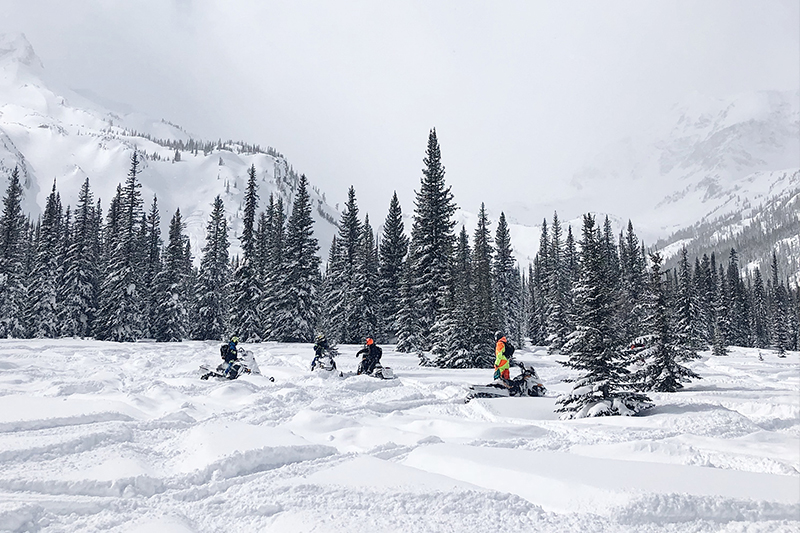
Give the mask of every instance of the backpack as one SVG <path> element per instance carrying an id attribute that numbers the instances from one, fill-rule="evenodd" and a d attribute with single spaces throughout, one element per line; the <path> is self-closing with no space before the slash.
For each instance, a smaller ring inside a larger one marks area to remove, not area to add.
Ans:
<path id="1" fill-rule="evenodd" d="M 510 360 L 515 350 L 515 347 L 509 342 L 507 341 L 503 344 L 505 344 L 505 349 L 504 354 L 506 358 L 506 359 Z"/>
<path id="2" fill-rule="evenodd" d="M 228 343 L 221 345 L 220 350 L 221 356 L 223 360 L 227 362 L 230 359 L 228 358 L 232 359 L 230 352 L 230 348 Z"/>

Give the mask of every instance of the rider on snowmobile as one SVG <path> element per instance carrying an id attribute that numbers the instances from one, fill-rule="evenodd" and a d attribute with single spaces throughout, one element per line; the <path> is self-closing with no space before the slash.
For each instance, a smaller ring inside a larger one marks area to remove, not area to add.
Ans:
<path id="1" fill-rule="evenodd" d="M 316 336 L 315 343 L 313 348 L 314 350 L 315 356 L 312 362 L 311 368 L 312 372 L 315 368 L 320 358 L 324 356 L 325 352 L 330 350 L 330 347 L 324 334 L 321 333 Z"/>
<path id="2" fill-rule="evenodd" d="M 376 345 L 373 338 L 368 336 L 365 343 L 365 347 L 360 350 L 356 353 L 356 358 L 363 354 L 364 354 L 363 362 L 359 369 L 358 374 L 371 374 L 379 362 L 382 355 L 382 349 Z"/>
<path id="3" fill-rule="evenodd" d="M 233 364 L 236 360 L 238 356 L 238 351 L 237 347 L 239 340 L 238 336 L 232 336 L 227 345 L 223 345 L 221 349 L 221 355 L 226 365 L 223 373 L 227 376 L 230 371 Z"/>
<path id="4" fill-rule="evenodd" d="M 496 357 L 494 366 L 495 370 L 494 375 L 495 380 L 499 379 L 508 380 L 510 379 L 510 365 L 509 360 L 514 350 L 513 345 L 508 341 L 501 331 L 497 331 L 495 334 L 496 345 L 495 350 Z"/>

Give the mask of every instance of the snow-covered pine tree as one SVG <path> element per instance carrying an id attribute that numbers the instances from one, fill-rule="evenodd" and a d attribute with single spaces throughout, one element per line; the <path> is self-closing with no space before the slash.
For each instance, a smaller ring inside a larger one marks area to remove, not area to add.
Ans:
<path id="1" fill-rule="evenodd" d="M 641 302 L 644 293 L 646 282 L 646 266 L 639 240 L 634 230 L 633 223 L 629 221 L 624 235 L 621 239 L 620 248 L 621 293 L 622 291 L 621 306 L 622 326 L 624 338 L 631 339 L 641 334 L 642 317 L 640 313 L 643 308 Z"/>
<path id="2" fill-rule="evenodd" d="M 542 327 L 539 311 L 541 297 L 537 290 L 537 275 L 536 270 L 539 268 L 534 266 L 537 260 L 529 264 L 528 269 L 527 280 L 525 285 L 526 297 L 526 334 L 534 345 L 539 345 L 539 333 Z"/>
<path id="3" fill-rule="evenodd" d="M 153 329 L 155 340 L 159 342 L 179 342 L 186 336 L 188 328 L 188 283 L 189 273 L 187 269 L 185 253 L 185 246 L 188 239 L 183 233 L 184 227 L 179 209 L 177 209 L 170 222 L 168 243 L 165 251 L 162 269 L 156 276 L 153 285 L 156 292 Z"/>
<path id="4" fill-rule="evenodd" d="M 140 191 L 141 185 L 138 180 L 140 162 L 138 153 L 135 149 L 131 157 L 131 166 L 124 187 L 120 187 L 111 207 L 106 228 L 106 245 L 109 249 L 105 270 L 101 287 L 101 303 L 99 312 L 102 322 L 97 332 L 99 339 L 123 342 L 132 342 L 142 337 L 145 320 L 143 313 L 141 275 L 143 250 L 140 232 L 143 213 L 143 204 Z"/>
<path id="5" fill-rule="evenodd" d="M 30 315 L 26 317 L 27 336 L 33 338 L 54 338 L 58 336 L 58 314 L 57 301 L 58 279 L 58 257 L 63 235 L 62 224 L 63 219 L 62 204 L 54 182 L 50 194 L 47 199 L 45 208 L 41 221 L 35 246 L 35 258 L 32 271 L 28 279 L 28 286 L 27 291 L 29 302 L 28 311 Z"/>
<path id="6" fill-rule="evenodd" d="M 490 222 L 483 202 L 479 211 L 477 226 L 473 236 L 472 266 L 473 300 L 473 356 L 478 360 L 480 365 L 494 357 L 494 333 L 497 329 L 498 323 L 495 303 L 492 268 L 493 242 L 490 230 Z"/>
<path id="7" fill-rule="evenodd" d="M 227 320 L 229 315 L 228 286 L 230 279 L 230 269 L 228 252 L 229 244 L 227 233 L 227 221 L 225 217 L 224 204 L 219 194 L 214 201 L 211 215 L 206 228 L 206 239 L 195 289 L 195 319 L 192 329 L 192 338 L 198 340 L 224 340 L 227 334 Z"/>
<path id="8" fill-rule="evenodd" d="M 362 338 L 368 336 L 376 337 L 379 323 L 380 303 L 378 288 L 378 266 L 377 251 L 373 231 L 369 221 L 370 216 L 366 215 L 362 230 L 360 257 L 354 273 L 353 286 L 357 291 L 357 297 L 355 301 L 355 307 L 358 311 L 358 330 Z"/>
<path id="9" fill-rule="evenodd" d="M 345 299 L 343 289 L 347 286 L 343 278 L 344 272 L 344 262 L 336 234 L 333 236 L 324 276 L 321 286 L 321 308 L 320 329 L 330 341 L 336 342 L 343 337 L 341 318 L 344 314 Z"/>
<path id="10" fill-rule="evenodd" d="M 410 347 L 415 350 L 421 350 L 427 347 L 433 325 L 439 317 L 448 285 L 455 238 L 453 231 L 455 223 L 452 219 L 456 209 L 450 187 L 445 185 L 445 169 L 441 161 L 441 152 L 434 128 L 429 135 L 420 190 L 417 191 L 408 260 L 409 274 L 406 279 L 410 282 L 410 298 L 404 300 L 405 312 L 413 316 L 419 330 L 415 332 L 406 330 L 401 331 L 398 349 L 409 344 L 409 339 L 415 339 Z"/>
<path id="11" fill-rule="evenodd" d="M 539 345 L 545 345 L 549 344 L 550 331 L 548 325 L 550 309 L 551 266 L 550 251 L 549 249 L 551 244 L 550 240 L 547 220 L 543 219 L 541 230 L 539 249 L 534 259 L 534 278 L 535 290 L 539 295 L 538 318 L 537 322 L 539 326 L 538 331 L 531 331 L 531 339 L 534 344 Z"/>
<path id="12" fill-rule="evenodd" d="M 716 288 L 713 305 L 714 319 L 713 333 L 712 354 L 715 356 L 727 356 L 729 343 L 728 338 L 729 327 L 728 314 L 726 310 L 728 285 L 727 280 L 722 265 L 720 265 L 718 273 L 715 277 L 716 281 Z M 712 265 L 714 261 L 714 256 L 712 253 Z"/>
<path id="13" fill-rule="evenodd" d="M 696 292 L 696 284 L 693 278 L 686 248 L 681 248 L 678 270 L 678 283 L 674 301 L 676 324 L 676 332 L 684 339 L 692 350 L 704 350 L 708 348 L 702 332 L 702 317 L 699 302 L 699 298 Z"/>
<path id="14" fill-rule="evenodd" d="M 305 175 L 301 175 L 287 226 L 285 247 L 286 253 L 285 273 L 285 297 L 279 308 L 279 315 L 274 333 L 275 338 L 281 342 L 311 342 L 314 338 L 317 321 L 317 293 L 320 279 L 318 249 L 318 242 L 313 236 L 313 223 L 311 202 L 307 189 L 307 180 Z"/>
<path id="15" fill-rule="evenodd" d="M 764 286 L 763 278 L 761 274 L 760 270 L 757 266 L 754 272 L 754 280 L 752 289 L 751 320 L 751 327 L 755 348 L 764 349 L 769 346 L 769 319 L 767 297 Z"/>
<path id="16" fill-rule="evenodd" d="M 750 334 L 750 320 L 744 283 L 741 279 L 739 271 L 738 253 L 732 248 L 729 255 L 729 262 L 727 272 L 726 310 L 728 318 L 728 344 L 739 346 L 748 346 Z"/>
<path id="17" fill-rule="evenodd" d="M 603 238 L 597 228 L 593 217 L 589 213 L 583 217 L 580 276 L 575 288 L 576 328 L 569 336 L 562 351 L 570 356 L 565 365 L 581 373 L 578 378 L 566 380 L 574 384 L 572 391 L 558 398 L 556 412 L 561 412 L 564 418 L 578 418 L 609 415 L 632 415 L 650 406 L 649 400 L 645 395 L 621 390 L 628 377 L 628 372 L 624 365 L 614 321 L 616 295 L 608 284 L 609 269 L 607 253 L 604 249 Z"/>
<path id="18" fill-rule="evenodd" d="M 342 285 L 340 289 L 343 299 L 341 322 L 341 335 L 337 342 L 348 343 L 361 343 L 366 332 L 360 331 L 361 313 L 358 303 L 360 295 L 360 288 L 356 279 L 359 265 L 363 260 L 362 254 L 363 250 L 362 244 L 363 226 L 358 217 L 358 209 L 354 187 L 351 186 L 348 191 L 348 200 L 342 213 L 338 238 L 342 262 L 340 281 Z"/>
<path id="19" fill-rule="evenodd" d="M 547 340 L 549 353 L 559 353 L 571 330 L 567 313 L 569 296 L 571 288 L 565 249 L 562 240 L 562 228 L 556 212 L 553 217 L 551 242 L 547 250 L 549 264 L 547 268 L 548 276 L 548 285 L 546 289 L 546 305 L 548 312 L 546 319 L 547 329 L 549 333 Z"/>
<path id="20" fill-rule="evenodd" d="M 230 290 L 232 302 L 230 324 L 233 334 L 238 336 L 244 342 L 258 342 L 262 340 L 263 328 L 259 311 L 259 306 L 262 296 L 262 290 L 257 270 L 256 246 L 254 229 L 258 198 L 255 166 L 251 165 L 248 171 L 248 183 L 245 194 L 245 202 L 242 234 L 240 238 L 242 246 L 242 257 L 234 273 Z"/>
<path id="21" fill-rule="evenodd" d="M 26 223 L 22 212 L 21 203 L 23 191 L 19 179 L 19 171 L 16 166 L 10 175 L 9 182 L 3 201 L 3 211 L 0 220 L 0 338 L 13 337 L 20 337 L 24 335 L 23 309 L 24 295 L 24 250 L 26 234 Z"/>
<path id="22" fill-rule="evenodd" d="M 278 197 L 274 202 L 271 194 L 268 208 L 266 228 L 267 232 L 266 253 L 263 258 L 263 292 L 262 304 L 260 311 L 264 325 L 264 334 L 266 339 L 275 340 L 275 332 L 277 325 L 279 309 L 285 295 L 286 288 L 284 284 L 285 274 L 285 263 L 286 217 L 282 198 Z"/>
<path id="23" fill-rule="evenodd" d="M 498 319 L 498 327 L 508 339 L 519 347 L 523 347 L 524 341 L 523 333 L 519 327 L 519 317 L 522 311 L 520 298 L 521 296 L 520 283 L 511 246 L 510 234 L 504 213 L 501 212 L 495 236 L 495 252 L 493 264 L 493 276 L 495 292 L 495 307 Z"/>
<path id="24" fill-rule="evenodd" d="M 158 292 L 155 279 L 162 270 L 161 253 L 163 242 L 161 237 L 160 214 L 156 195 L 154 195 L 150 210 L 146 217 L 145 230 L 145 260 L 143 281 L 145 314 L 147 321 L 145 332 L 145 336 L 154 338 L 157 325 Z"/>
<path id="25" fill-rule="evenodd" d="M 442 319 L 434 326 L 435 336 L 433 352 L 435 357 L 434 365 L 444 368 L 491 368 L 493 360 L 486 352 L 474 352 L 475 307 L 473 301 L 472 265 L 468 234 L 463 225 L 457 241 L 451 281 L 451 287 Z"/>
<path id="26" fill-rule="evenodd" d="M 778 357 L 785 357 L 785 353 L 790 345 L 789 310 L 787 288 L 779 278 L 777 255 L 774 250 L 772 255 L 771 272 L 772 303 L 771 316 L 771 336 L 773 348 L 778 352 Z"/>
<path id="27" fill-rule="evenodd" d="M 382 340 L 391 342 L 396 340 L 399 327 L 398 316 L 401 303 L 401 276 L 403 265 L 408 249 L 408 239 L 405 235 L 401 207 L 395 191 L 390 202 L 389 210 L 384 224 L 382 237 L 379 248 L 379 290 L 381 334 Z"/>
<path id="28" fill-rule="evenodd" d="M 641 361 L 641 368 L 632 375 L 632 380 L 638 390 L 656 392 L 675 392 L 683 388 L 682 384 L 701 377 L 680 363 L 698 358 L 696 351 L 691 345 L 692 338 L 680 330 L 687 328 L 679 314 L 677 323 L 672 319 L 664 288 L 664 275 L 661 256 L 657 252 L 650 255 L 651 269 L 649 282 L 642 299 L 641 306 L 643 311 L 642 334 L 631 341 L 630 351 L 633 359 Z"/>

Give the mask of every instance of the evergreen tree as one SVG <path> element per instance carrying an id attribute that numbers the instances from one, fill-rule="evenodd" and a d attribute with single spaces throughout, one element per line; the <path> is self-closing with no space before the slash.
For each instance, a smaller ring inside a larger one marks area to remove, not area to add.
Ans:
<path id="1" fill-rule="evenodd" d="M 230 277 L 230 270 L 228 253 L 229 243 L 227 233 L 227 223 L 222 198 L 218 195 L 214 200 L 212 212 L 206 228 L 206 243 L 203 250 L 195 291 L 195 312 L 196 320 L 193 324 L 192 337 L 197 340 L 224 340 L 227 333 L 227 319 L 229 315 L 228 300 L 228 285 Z"/>
<path id="2" fill-rule="evenodd" d="M 100 316 L 102 320 L 97 332 L 98 339 L 129 342 L 142 338 L 145 321 L 143 314 L 141 274 L 142 243 L 140 237 L 141 220 L 143 216 L 142 208 L 141 185 L 138 180 L 140 162 L 136 150 L 131 157 L 131 166 L 124 187 L 120 187 L 110 209 L 106 230 L 106 245 L 109 249 L 101 290 Z"/>
<path id="3" fill-rule="evenodd" d="M 258 342 L 262 340 L 263 328 L 259 311 L 259 306 L 262 296 L 262 288 L 258 278 L 255 235 L 254 231 L 256 210 L 258 201 L 255 166 L 253 164 L 248 171 L 248 183 L 245 194 L 245 203 L 242 235 L 240 239 L 242 247 L 242 257 L 234 273 L 230 291 L 232 300 L 230 324 L 234 334 L 238 336 L 243 342 Z"/>
<path id="4" fill-rule="evenodd" d="M 0 338 L 13 337 L 20 337 L 24 335 L 23 317 L 22 313 L 24 300 L 24 249 L 26 233 L 26 223 L 22 213 L 21 204 L 23 191 L 19 179 L 19 172 L 16 166 L 11 173 L 7 190 L 3 200 L 3 211 L 0 220 Z"/>
<path id="5" fill-rule="evenodd" d="M 286 217 L 282 198 L 278 197 L 274 202 L 271 194 L 267 212 L 266 231 L 266 252 L 263 258 L 263 268 L 264 272 L 263 279 L 263 305 L 260 310 L 264 325 L 264 332 L 265 338 L 274 340 L 276 328 L 278 327 L 278 316 L 281 303 L 285 297 L 286 288 L 283 284 L 285 276 L 285 263 Z"/>
<path id="6" fill-rule="evenodd" d="M 729 343 L 728 338 L 729 327 L 728 314 L 726 311 L 727 300 L 726 296 L 728 288 L 728 284 L 723 269 L 722 265 L 720 265 L 718 274 L 715 278 L 717 281 L 714 299 L 714 312 L 713 341 L 712 352 L 714 356 L 727 356 Z M 714 257 L 712 253 L 712 265 Z"/>
<path id="7" fill-rule="evenodd" d="M 564 246 L 561 239 L 562 232 L 558 214 L 554 212 L 551 243 L 548 249 L 548 261 L 547 274 L 548 284 L 546 291 L 547 324 L 549 352 L 554 353 L 559 352 L 570 332 L 569 320 L 567 314 L 568 291 L 570 291 L 569 276 L 566 260 Z"/>
<path id="8" fill-rule="evenodd" d="M 493 360 L 494 354 L 494 332 L 498 327 L 494 282 L 492 271 L 492 254 L 493 242 L 489 227 L 490 223 L 485 208 L 482 202 L 478 217 L 478 222 L 473 239 L 474 246 L 471 257 L 473 289 L 472 293 L 473 309 L 473 325 L 472 329 L 473 341 L 472 350 L 479 362 L 477 366 L 482 366 L 484 361 Z"/>
<path id="9" fill-rule="evenodd" d="M 543 219 L 541 230 L 539 249 L 534 259 L 534 283 L 536 292 L 539 294 L 539 304 L 537 308 L 538 314 L 537 320 L 538 330 L 531 332 L 531 338 L 533 343 L 539 345 L 549 345 L 550 339 L 549 319 L 551 308 L 551 301 L 550 292 L 552 275 L 551 270 L 552 263 L 550 249 L 551 244 L 549 234 L 547 220 Z"/>
<path id="10" fill-rule="evenodd" d="M 727 338 L 729 344 L 740 346 L 749 346 L 749 328 L 750 324 L 749 311 L 747 304 L 744 285 L 740 277 L 739 272 L 738 255 L 733 248 L 730 251 L 728 268 L 726 278 L 726 307 L 728 326 Z"/>
<path id="11" fill-rule="evenodd" d="M 658 253 L 650 254 L 651 270 L 649 285 L 642 302 L 644 320 L 642 326 L 643 334 L 632 341 L 630 350 L 635 358 L 643 362 L 642 368 L 634 374 L 633 379 L 639 390 L 657 392 L 675 392 L 683 387 L 683 383 L 700 377 L 681 363 L 698 357 L 691 344 L 693 339 L 685 333 L 687 327 L 683 316 L 679 315 L 677 323 L 673 325 L 663 284 L 662 260 Z M 688 259 L 685 266 L 688 270 Z M 685 260 L 685 247 L 683 255 Z"/>
<path id="12" fill-rule="evenodd" d="M 686 248 L 684 246 L 680 253 L 678 272 L 678 283 L 675 300 L 676 328 L 680 335 L 687 340 L 689 347 L 694 350 L 703 350 L 707 348 L 702 331 L 702 319 L 698 296 L 696 292 L 696 285 L 693 279 Z"/>
<path id="13" fill-rule="evenodd" d="M 161 258 L 161 250 L 163 243 L 161 236 L 160 215 L 156 194 L 154 195 L 150 210 L 145 221 L 145 263 L 143 280 L 145 313 L 147 320 L 145 335 L 153 338 L 157 322 L 158 292 L 155 280 L 162 269 Z"/>
<path id="14" fill-rule="evenodd" d="M 358 311 L 358 330 L 362 337 L 369 336 L 375 337 L 378 328 L 380 308 L 380 303 L 378 289 L 378 267 L 377 250 L 374 235 L 367 214 L 362 230 L 361 240 L 360 261 L 356 267 L 353 286 L 357 291 L 355 307 Z"/>
<path id="15" fill-rule="evenodd" d="M 318 250 L 317 240 L 313 236 L 313 225 L 311 201 L 307 189 L 307 180 L 305 175 L 301 175 L 288 223 L 286 232 L 285 299 L 278 308 L 280 313 L 274 333 L 276 339 L 281 342 L 311 342 L 314 338 L 317 319 L 317 291 L 319 284 L 319 258 L 316 254 Z"/>
<path id="16" fill-rule="evenodd" d="M 186 336 L 188 328 L 188 281 L 190 273 L 187 268 L 186 254 L 185 250 L 188 239 L 183 233 L 184 227 L 179 208 L 171 220 L 169 230 L 169 240 L 165 253 L 164 263 L 153 284 L 156 291 L 154 322 L 153 330 L 156 342 L 175 342 L 180 341 Z"/>
<path id="17" fill-rule="evenodd" d="M 754 339 L 754 346 L 760 349 L 766 349 L 769 345 L 769 320 L 767 298 L 764 287 L 763 279 L 759 268 L 755 268 L 752 296 L 752 328 Z"/>
<path id="18" fill-rule="evenodd" d="M 417 193 L 408 262 L 409 275 L 405 278 L 411 285 L 407 288 L 410 297 L 404 300 L 405 312 L 412 316 L 419 331 L 400 330 L 398 349 L 409 347 L 419 350 L 426 346 L 422 343 L 430 340 L 431 329 L 440 315 L 448 285 L 455 237 L 453 231 L 455 222 L 451 219 L 456 209 L 450 187 L 445 186 L 445 170 L 443 164 L 435 129 L 430 131 L 420 189 Z"/>
<path id="19" fill-rule="evenodd" d="M 620 246 L 620 262 L 622 299 L 621 306 L 622 326 L 624 338 L 629 339 L 635 338 L 642 333 L 641 328 L 643 317 L 641 313 L 643 309 L 641 304 L 646 284 L 646 270 L 645 257 L 642 253 L 639 241 L 630 220 Z"/>
<path id="20" fill-rule="evenodd" d="M 26 319 L 28 336 L 34 338 L 57 338 L 59 329 L 58 320 L 57 296 L 58 282 L 58 254 L 63 239 L 62 226 L 63 215 L 61 201 L 54 182 L 43 213 L 35 247 L 35 259 L 33 263 L 33 269 L 28 279 L 29 315 Z"/>
<path id="21" fill-rule="evenodd" d="M 523 333 L 519 327 L 519 317 L 522 311 L 520 298 L 521 294 L 519 277 L 518 272 L 515 268 L 515 261 L 511 247 L 510 234 L 504 213 L 501 212 L 495 238 L 495 253 L 493 265 L 493 273 L 495 293 L 495 298 L 499 329 L 503 331 L 505 336 L 521 347 L 524 343 Z"/>
<path id="22" fill-rule="evenodd" d="M 628 377 L 616 339 L 619 335 L 614 330 L 615 295 L 607 280 L 609 268 L 607 251 L 591 215 L 584 215 L 581 246 L 581 264 L 579 281 L 575 287 L 576 329 L 571 333 L 562 349 L 569 357 L 565 365 L 581 373 L 577 379 L 566 380 L 574 384 L 572 391 L 558 398 L 556 412 L 562 412 L 566 418 L 624 414 L 633 414 L 650 406 L 648 397 L 639 394 L 621 390 Z"/>
<path id="23" fill-rule="evenodd" d="M 773 250 L 771 268 L 772 278 L 771 282 L 772 292 L 771 333 L 772 345 L 777 351 L 779 357 L 785 357 L 785 353 L 790 345 L 790 328 L 789 317 L 788 294 L 785 285 L 779 281 L 777 255 Z"/>
<path id="24" fill-rule="evenodd" d="M 436 325 L 433 353 L 435 357 L 434 365 L 444 368 L 490 368 L 494 360 L 487 353 L 474 351 L 475 308 L 473 301 L 472 262 L 468 236 L 463 226 L 458 238 L 453 266 L 452 281 L 442 319 Z"/>
<path id="25" fill-rule="evenodd" d="M 401 303 L 401 276 L 403 264 L 408 250 L 408 240 L 405 234 L 401 208 L 395 191 L 391 200 L 388 213 L 384 224 L 383 233 L 379 248 L 379 293 L 382 339 L 388 341 L 396 340 L 399 327 L 398 316 Z"/>

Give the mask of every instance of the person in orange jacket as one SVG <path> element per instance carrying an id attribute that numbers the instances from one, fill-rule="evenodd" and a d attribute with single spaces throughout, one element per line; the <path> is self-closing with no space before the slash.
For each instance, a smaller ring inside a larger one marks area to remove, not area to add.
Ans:
<path id="1" fill-rule="evenodd" d="M 495 339 L 496 343 L 495 352 L 496 357 L 494 367 L 495 368 L 494 379 L 502 379 L 506 380 L 510 379 L 510 366 L 509 359 L 514 350 L 513 346 L 508 341 L 501 331 L 497 331 L 495 334 Z"/>

